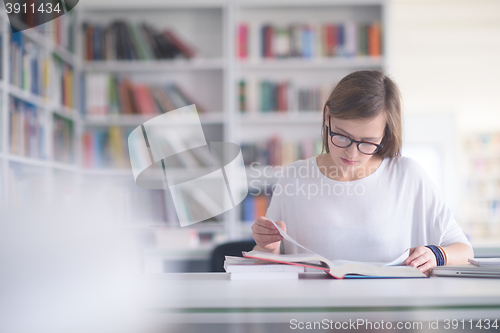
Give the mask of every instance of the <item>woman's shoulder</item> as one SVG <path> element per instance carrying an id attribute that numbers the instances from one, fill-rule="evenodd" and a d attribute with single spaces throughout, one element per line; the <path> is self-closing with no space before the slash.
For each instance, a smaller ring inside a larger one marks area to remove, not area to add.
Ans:
<path id="1" fill-rule="evenodd" d="M 412 158 L 405 156 L 400 156 L 396 157 L 392 157 L 387 159 L 388 168 L 393 175 L 409 178 L 407 177 L 418 180 L 427 180 L 428 176 L 423 168 L 417 161 Z"/>
<path id="2" fill-rule="evenodd" d="M 314 156 L 309 158 L 298 160 L 287 165 L 288 166 L 283 166 L 277 167 L 278 169 L 276 173 L 277 177 L 281 179 L 310 178 L 317 174 L 316 156 Z"/>
<path id="3" fill-rule="evenodd" d="M 389 157 L 387 158 L 388 162 L 388 164 L 394 167 L 401 169 L 405 169 L 416 170 L 421 169 L 420 165 L 417 161 L 412 158 L 405 156 L 399 156 L 395 157 Z"/>

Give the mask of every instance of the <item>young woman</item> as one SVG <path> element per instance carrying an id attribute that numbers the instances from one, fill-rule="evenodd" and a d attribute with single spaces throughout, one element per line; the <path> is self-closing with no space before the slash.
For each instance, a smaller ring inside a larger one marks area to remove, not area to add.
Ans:
<path id="1" fill-rule="evenodd" d="M 400 93 L 394 82 L 380 71 L 358 71 L 345 76 L 334 89 L 324 106 L 322 132 L 324 154 L 295 162 L 285 168 L 273 191 L 273 195 L 266 217 L 259 217 L 252 226 L 253 236 L 257 244 L 255 250 L 279 253 L 295 253 L 300 252 L 293 244 L 284 241 L 268 218 L 273 220 L 301 245 L 330 259 L 340 259 L 362 261 L 391 261 L 410 247 L 410 254 L 406 262 L 427 274 L 437 265 L 467 263 L 467 258 L 474 256 L 469 242 L 433 183 L 417 163 L 411 159 L 401 156 L 402 136 L 402 125 Z"/>

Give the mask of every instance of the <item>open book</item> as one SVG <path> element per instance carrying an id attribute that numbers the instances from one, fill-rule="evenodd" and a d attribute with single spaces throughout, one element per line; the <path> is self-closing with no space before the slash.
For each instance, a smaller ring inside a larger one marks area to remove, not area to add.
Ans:
<path id="1" fill-rule="evenodd" d="M 394 278 L 425 277 L 427 276 L 415 267 L 403 266 L 409 254 L 409 248 L 400 256 L 394 260 L 388 263 L 370 262 L 361 262 L 342 260 L 329 260 L 309 250 L 298 243 L 285 233 L 271 220 L 277 228 L 282 236 L 287 240 L 309 252 L 310 253 L 288 254 L 277 254 L 257 251 L 243 252 L 244 257 L 249 258 L 265 260 L 284 264 L 295 265 L 313 268 L 325 271 L 330 275 L 336 278 L 341 279 L 347 275 L 352 276 L 379 277 Z"/>

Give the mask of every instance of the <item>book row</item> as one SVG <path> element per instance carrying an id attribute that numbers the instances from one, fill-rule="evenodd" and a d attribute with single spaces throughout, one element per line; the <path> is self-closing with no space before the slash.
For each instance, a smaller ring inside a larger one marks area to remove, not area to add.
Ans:
<path id="1" fill-rule="evenodd" d="M 473 158 L 469 164 L 469 176 L 474 177 L 500 177 L 500 158 Z"/>
<path id="2" fill-rule="evenodd" d="M 241 204 L 241 221 L 248 222 L 255 221 L 258 217 L 262 216 L 266 216 L 267 209 L 270 203 L 271 197 L 263 194 L 258 195 L 254 195 L 251 193 L 245 197 Z"/>
<path id="3" fill-rule="evenodd" d="M 46 159 L 45 151 L 46 151 L 44 143 L 45 133 L 41 111 L 34 106 L 34 105 L 13 97 L 10 97 L 9 104 L 9 115 L 10 141 L 9 139 L 10 151 L 13 154 L 28 157 L 42 159 Z"/>
<path id="4" fill-rule="evenodd" d="M 194 48 L 181 38 L 177 33 L 170 29 L 158 30 L 145 23 L 135 24 L 121 20 L 117 20 L 108 25 L 95 24 L 87 22 L 83 24 L 84 39 L 85 60 L 89 61 L 96 60 L 138 60 L 171 59 L 180 57 L 187 58 L 191 58 L 196 55 Z"/>
<path id="5" fill-rule="evenodd" d="M 497 224 L 500 223 L 500 200 L 492 200 L 494 201 L 476 202 L 471 202 L 467 205 L 466 212 L 466 216 L 467 220 L 471 222 L 488 223 L 493 223 Z"/>
<path id="6" fill-rule="evenodd" d="M 117 126 L 111 126 L 104 130 L 94 130 L 85 132 L 82 137 L 83 151 L 83 166 L 86 168 L 131 168 L 127 145 L 127 138 L 131 131 Z"/>
<path id="7" fill-rule="evenodd" d="M 14 33 L 11 35 L 10 48 L 10 82 L 12 85 L 36 95 L 43 96 L 47 96 L 49 87 L 49 56 L 37 45 L 30 41 L 25 39 L 23 33 Z"/>
<path id="8" fill-rule="evenodd" d="M 53 116 L 53 134 L 54 160 L 65 163 L 74 163 L 74 150 L 73 146 L 74 142 L 74 128 L 73 121 L 55 114 Z"/>
<path id="9" fill-rule="evenodd" d="M 73 68 L 59 57 L 55 55 L 51 56 L 36 44 L 24 38 L 23 33 L 15 33 L 11 35 L 10 60 L 10 83 L 15 87 L 39 96 L 48 97 L 56 102 L 69 108 L 74 108 L 74 75 Z"/>
<path id="10" fill-rule="evenodd" d="M 244 143 L 240 144 L 245 165 L 249 166 L 255 163 L 264 166 L 285 166 L 300 159 L 305 159 L 321 153 L 322 147 L 322 141 L 320 140 L 304 139 L 298 142 L 286 141 L 282 140 L 279 136 L 275 135 L 267 140 L 256 143 Z"/>
<path id="11" fill-rule="evenodd" d="M 259 48 L 259 55 L 263 58 L 282 58 L 297 57 L 302 58 L 325 57 L 381 56 L 382 33 L 381 24 L 378 20 L 369 23 L 349 21 L 342 23 L 326 23 L 317 25 L 298 23 L 285 26 L 280 26 L 267 24 L 254 28 L 247 23 L 240 23 L 237 32 L 237 54 L 240 59 L 249 59 L 251 34 L 258 34 Z"/>
<path id="12" fill-rule="evenodd" d="M 467 184 L 467 194 L 481 199 L 493 201 L 494 200 L 500 200 L 500 180 L 491 180 L 486 180 L 469 181 Z"/>
<path id="13" fill-rule="evenodd" d="M 65 12 L 61 5 L 56 1 L 48 1 L 44 3 L 31 1 L 10 1 L 12 4 L 16 2 L 21 5 L 18 10 L 13 9 L 9 16 L 10 20 L 14 28 L 22 29 L 28 27 L 35 30 L 54 43 L 55 45 L 63 47 L 72 53 L 75 50 L 74 37 L 75 22 L 73 12 Z M 55 19 L 49 20 L 52 13 Z M 23 7 L 25 2 L 28 8 Z M 49 10 L 49 5 L 51 5 L 52 10 Z M 57 17 L 57 14 L 65 14 Z M 12 35 L 20 34 L 19 32 Z M 35 7 L 32 7 L 34 3 Z"/>
<path id="14" fill-rule="evenodd" d="M 85 97 L 83 109 L 88 116 L 107 115 L 121 115 L 136 114 L 155 115 L 173 110 L 187 105 L 196 104 L 198 112 L 204 112 L 207 110 L 191 96 L 186 90 L 176 83 L 168 83 L 162 86 L 156 85 L 149 85 L 141 83 L 136 83 L 125 77 L 119 77 L 111 75 L 99 73 L 94 73 L 85 75 Z"/>
<path id="15" fill-rule="evenodd" d="M 127 139 L 132 129 L 115 126 L 111 126 L 106 129 L 92 129 L 84 133 L 82 141 L 83 145 L 83 165 L 87 168 L 130 168 L 130 162 L 128 150 Z M 167 168 L 199 168 L 212 167 L 212 160 L 208 149 L 198 149 L 194 152 L 190 150 L 188 144 L 178 137 L 172 136 L 163 143 L 163 147 L 171 152 L 178 151 L 184 152 L 173 156 L 165 161 Z"/>
<path id="16" fill-rule="evenodd" d="M 263 80 L 257 82 L 253 80 L 239 80 L 238 94 L 239 108 L 241 112 L 275 112 L 298 111 L 317 111 L 322 110 L 324 101 L 326 101 L 333 88 L 334 85 L 326 84 L 320 86 L 304 87 L 298 86 L 290 81 L 277 81 Z"/>
<path id="17" fill-rule="evenodd" d="M 494 133 L 486 133 L 471 135 L 464 140 L 464 146 L 469 152 L 480 153 L 492 153 L 494 154 L 500 152 L 500 133 Z"/>

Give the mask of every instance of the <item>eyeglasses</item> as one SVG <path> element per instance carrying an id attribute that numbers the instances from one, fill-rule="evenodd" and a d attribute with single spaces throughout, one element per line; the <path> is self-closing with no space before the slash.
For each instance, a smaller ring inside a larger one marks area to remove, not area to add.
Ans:
<path id="1" fill-rule="evenodd" d="M 383 148 L 383 144 L 377 144 L 361 141 L 357 141 L 338 133 L 331 131 L 331 122 L 329 117 L 329 131 L 332 144 L 340 148 L 347 148 L 353 144 L 353 143 L 357 143 L 357 147 L 360 153 L 367 155 L 372 155 L 379 151 Z"/>

